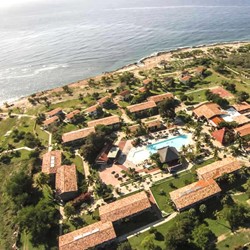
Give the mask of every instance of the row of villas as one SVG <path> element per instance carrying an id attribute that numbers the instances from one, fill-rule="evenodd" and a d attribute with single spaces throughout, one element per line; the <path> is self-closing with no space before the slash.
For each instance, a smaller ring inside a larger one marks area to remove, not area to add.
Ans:
<path id="1" fill-rule="evenodd" d="M 233 157 L 228 157 L 218 161 L 210 164 L 200 168 L 196 170 L 199 180 L 198 181 L 186 186 L 170 192 L 170 197 L 178 211 L 182 211 L 192 207 L 195 205 L 220 194 L 221 189 L 215 180 L 225 174 L 233 173 L 239 170 L 244 164 L 244 163 L 240 161 Z"/>

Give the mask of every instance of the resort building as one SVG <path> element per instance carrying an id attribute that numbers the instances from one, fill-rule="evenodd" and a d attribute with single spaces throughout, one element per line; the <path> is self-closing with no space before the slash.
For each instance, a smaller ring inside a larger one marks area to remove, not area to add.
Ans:
<path id="1" fill-rule="evenodd" d="M 135 133 L 140 129 L 140 125 L 139 124 L 136 124 L 129 126 L 128 129 L 130 133 Z"/>
<path id="2" fill-rule="evenodd" d="M 61 108 L 57 108 L 55 109 L 54 109 L 46 113 L 46 117 L 49 118 L 54 117 L 52 116 L 57 116 L 63 114 L 63 110 Z"/>
<path id="3" fill-rule="evenodd" d="M 156 117 L 152 117 L 141 119 L 142 123 L 147 130 L 148 131 L 153 131 L 161 129 L 163 126 L 163 124 L 161 120 L 158 116 L 154 116 Z"/>
<path id="4" fill-rule="evenodd" d="M 242 137 L 250 135 L 250 124 L 245 124 L 247 125 L 244 125 L 235 129 L 235 132 L 241 136 Z"/>
<path id="5" fill-rule="evenodd" d="M 119 128 L 121 124 L 121 121 L 119 116 L 115 115 L 107 117 L 104 118 L 91 121 L 90 121 L 87 123 L 88 127 L 96 127 L 98 125 L 102 125 L 109 126 L 115 129 Z"/>
<path id="6" fill-rule="evenodd" d="M 71 112 L 67 114 L 66 114 L 65 118 L 65 122 L 70 122 L 68 123 L 73 122 L 74 118 L 77 114 L 80 114 L 80 110 L 75 110 Z"/>
<path id="7" fill-rule="evenodd" d="M 240 126 L 250 123 L 250 119 L 244 115 L 241 114 L 241 115 L 234 117 L 233 120 Z"/>
<path id="8" fill-rule="evenodd" d="M 135 114 L 135 116 L 139 116 L 147 114 L 147 115 L 151 115 L 149 114 L 148 114 L 151 109 L 153 113 L 154 113 L 157 108 L 157 106 L 155 102 L 153 101 L 147 101 L 149 102 L 145 102 L 133 105 L 127 106 L 127 110 L 132 114 Z"/>
<path id="9" fill-rule="evenodd" d="M 204 103 L 200 105 L 193 109 L 193 115 L 198 119 L 204 120 L 208 121 L 211 125 L 216 126 L 220 123 L 220 122 L 225 121 L 219 116 L 227 114 L 225 111 L 220 108 L 220 106 L 214 103 Z"/>
<path id="10" fill-rule="evenodd" d="M 62 136 L 62 141 L 64 144 L 69 143 L 67 144 L 73 143 L 77 143 L 81 142 L 90 134 L 95 132 L 95 128 L 93 127 L 89 127 L 91 128 L 85 128 L 78 130 L 65 133 Z"/>
<path id="11" fill-rule="evenodd" d="M 146 100 L 150 101 L 154 101 L 156 104 L 163 101 L 167 99 L 174 98 L 174 95 L 171 93 L 165 93 L 163 94 L 157 95 L 148 97 L 148 99 Z"/>
<path id="12" fill-rule="evenodd" d="M 125 90 L 121 92 L 117 95 L 117 98 L 122 101 L 125 101 L 129 99 L 131 95 L 131 91 L 129 90 Z"/>
<path id="13" fill-rule="evenodd" d="M 173 191 L 169 193 L 171 200 L 174 202 L 175 206 L 178 211 L 182 211 L 202 202 L 208 199 L 218 195 L 220 194 L 221 190 L 217 183 L 212 179 L 208 179 L 210 180 L 200 180 L 191 184 L 178 189 Z"/>
<path id="14" fill-rule="evenodd" d="M 132 216 L 138 215 L 138 214 L 151 209 L 151 204 L 146 193 L 144 191 L 121 199 L 116 201 L 100 207 L 99 209 L 99 213 L 101 220 L 101 221 L 105 221 L 118 222 L 123 219 Z"/>
<path id="15" fill-rule="evenodd" d="M 215 139 L 217 141 L 222 145 L 224 145 L 228 142 L 226 142 L 225 134 L 226 136 L 226 130 L 228 129 L 224 128 L 221 128 L 223 129 L 213 131 L 212 134 L 212 135 Z"/>
<path id="16" fill-rule="evenodd" d="M 243 103 L 234 104 L 232 107 L 240 113 L 243 114 L 250 112 L 250 104 L 249 104 L 246 102 L 241 102 Z"/>
<path id="17" fill-rule="evenodd" d="M 111 144 L 107 144 L 101 151 L 97 157 L 95 161 L 96 164 L 103 165 L 108 163 L 117 159 L 118 156 L 120 151 L 119 147 L 115 146 Z"/>
<path id="18" fill-rule="evenodd" d="M 55 185 L 56 187 L 56 193 L 63 201 L 67 201 L 73 199 L 77 194 L 78 188 L 77 181 L 77 177 L 76 166 L 74 165 L 62 165 L 57 169 Z"/>
<path id="19" fill-rule="evenodd" d="M 97 104 L 95 105 L 94 105 L 90 107 L 88 107 L 88 108 L 84 110 L 85 114 L 91 117 L 96 117 L 98 114 L 98 109 L 99 105 Z"/>
<path id="20" fill-rule="evenodd" d="M 138 87 L 138 92 L 143 93 L 145 93 L 147 90 L 147 88 L 143 87 L 139 88 Z"/>
<path id="21" fill-rule="evenodd" d="M 164 164 L 166 163 L 167 164 L 167 168 L 170 173 L 174 171 L 175 171 L 182 166 L 182 163 L 180 161 L 179 154 L 175 147 L 172 147 L 168 146 L 160 149 L 158 149 L 159 159 L 160 157 L 160 162 Z"/>
<path id="22" fill-rule="evenodd" d="M 179 80 L 180 80 L 181 83 L 186 84 L 190 82 L 192 78 L 192 76 L 188 74 L 184 75 L 181 75 Z"/>
<path id="23" fill-rule="evenodd" d="M 97 102 L 99 105 L 99 106 L 103 107 L 104 103 L 110 98 L 110 96 L 106 96 L 104 97 L 99 99 Z"/>
<path id="24" fill-rule="evenodd" d="M 201 180 L 216 179 L 220 177 L 224 174 L 227 174 L 232 173 L 240 169 L 243 165 L 243 163 L 233 157 L 229 157 L 225 158 L 221 159 L 223 160 L 217 161 L 215 162 L 200 168 L 196 170 L 198 177 Z"/>
<path id="25" fill-rule="evenodd" d="M 144 86 L 149 84 L 152 83 L 152 79 L 145 79 L 144 81 L 143 79 L 143 84 Z"/>
<path id="26" fill-rule="evenodd" d="M 204 66 L 200 66 L 195 69 L 195 74 L 198 76 L 203 76 L 205 71 L 206 71 L 206 68 Z"/>
<path id="27" fill-rule="evenodd" d="M 42 164 L 42 172 L 46 174 L 56 174 L 57 170 L 61 165 L 61 159 L 62 155 L 60 150 L 54 150 L 56 151 L 51 151 L 46 153 L 43 155 Z"/>
<path id="28" fill-rule="evenodd" d="M 47 129 L 58 124 L 60 120 L 58 116 L 54 116 L 49 118 L 44 121 L 43 122 L 43 128 L 46 129 Z"/>
<path id="29" fill-rule="evenodd" d="M 104 222 L 100 221 L 87 226 L 82 228 L 66 234 L 59 237 L 59 250 L 85 250 L 99 247 L 104 246 L 116 239 L 116 235 L 112 222 L 106 221 L 108 222 Z"/>

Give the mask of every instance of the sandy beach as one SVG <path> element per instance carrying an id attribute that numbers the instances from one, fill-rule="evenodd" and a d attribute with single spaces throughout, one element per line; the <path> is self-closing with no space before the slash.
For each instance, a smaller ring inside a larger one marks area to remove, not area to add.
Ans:
<path id="1" fill-rule="evenodd" d="M 162 61 L 171 61 L 176 59 L 172 57 L 174 53 L 178 52 L 190 52 L 194 50 L 200 49 L 206 53 L 208 49 L 218 47 L 222 48 L 229 47 L 233 49 L 237 49 L 239 47 L 250 43 L 248 40 L 244 42 L 240 42 L 220 43 L 208 45 L 203 45 L 191 47 L 183 48 L 178 48 L 170 51 L 160 52 L 150 56 L 144 58 L 138 62 L 132 63 L 114 71 L 99 75 L 91 78 L 97 81 L 101 79 L 102 76 L 112 74 L 118 74 L 126 71 L 130 71 L 137 75 L 139 71 L 144 70 L 148 70 L 155 67 Z M 26 109 L 32 106 L 28 100 L 29 96 L 7 103 L 13 108 L 19 108 Z M 88 79 L 80 80 L 76 82 L 71 83 L 67 84 L 72 88 L 81 90 L 85 89 L 88 85 Z M 62 87 L 52 89 L 36 93 L 36 96 L 49 96 L 56 92 L 60 92 L 63 90 Z M 1 109 L 5 109 L 5 105 L 1 105 Z M 87 93 L 87 91 L 84 92 Z"/>

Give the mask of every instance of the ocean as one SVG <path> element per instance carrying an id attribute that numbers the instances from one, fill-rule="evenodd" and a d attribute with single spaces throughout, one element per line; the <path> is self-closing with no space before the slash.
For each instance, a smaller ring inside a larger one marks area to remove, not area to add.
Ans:
<path id="1" fill-rule="evenodd" d="M 39 0 L 26 2 L 21 0 L 17 4 L 10 7 L 2 6 L 0 2 L 0 103 L 12 100 L 43 90 L 49 89 L 119 68 L 123 66 L 137 61 L 144 57 L 160 51 L 164 51 L 182 47 L 221 42 L 240 41 L 250 41 L 250 0 L 121 0 Z"/>

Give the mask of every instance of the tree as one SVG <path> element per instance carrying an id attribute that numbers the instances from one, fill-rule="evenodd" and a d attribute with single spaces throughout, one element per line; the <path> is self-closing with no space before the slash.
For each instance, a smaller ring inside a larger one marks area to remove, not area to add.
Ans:
<path id="1" fill-rule="evenodd" d="M 173 119 L 174 119 L 174 118 L 176 114 L 175 115 L 175 110 L 176 108 L 179 104 L 177 100 L 173 98 L 169 98 L 165 100 L 161 102 L 160 101 L 159 107 L 159 111 L 161 116 L 163 117 L 167 117 Z"/>
<path id="2" fill-rule="evenodd" d="M 207 208 L 205 204 L 201 204 L 199 207 L 199 211 L 203 214 L 205 214 L 207 212 Z"/>
<path id="3" fill-rule="evenodd" d="M 127 241 L 120 243 L 117 248 L 117 250 L 132 250 L 131 246 L 129 242 L 130 241 Z"/>
<path id="4" fill-rule="evenodd" d="M 40 172 L 36 177 L 35 181 L 37 186 L 41 188 L 44 186 L 42 185 L 48 184 L 50 179 L 49 175 L 42 172 Z"/>
<path id="5" fill-rule="evenodd" d="M 148 250 L 152 250 L 156 249 L 156 247 L 154 243 L 154 235 L 150 235 L 146 237 L 145 237 L 141 243 L 141 246 L 144 248 L 142 249 Z"/>
<path id="6" fill-rule="evenodd" d="M 193 239 L 193 241 L 195 245 L 203 250 L 214 249 L 214 246 L 211 246 L 211 241 L 215 239 L 215 237 L 211 230 L 204 224 L 201 224 L 201 225 L 195 228 L 192 233 Z"/>
<path id="7" fill-rule="evenodd" d="M 76 210 L 75 209 L 72 205 L 71 203 L 67 203 L 64 207 L 64 213 L 65 215 L 68 219 L 72 216 L 76 214 Z"/>
<path id="8" fill-rule="evenodd" d="M 248 93 L 244 91 L 240 91 L 239 93 L 238 91 L 237 98 L 236 100 L 238 100 L 236 101 L 240 103 L 241 102 L 247 101 L 248 97 L 249 99 L 249 94 Z"/>

